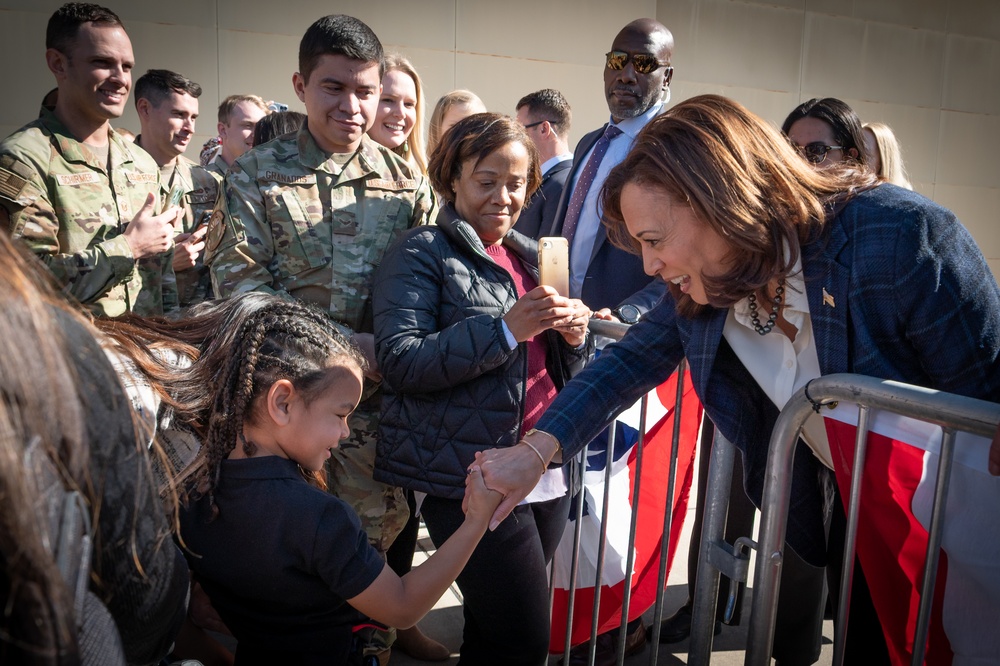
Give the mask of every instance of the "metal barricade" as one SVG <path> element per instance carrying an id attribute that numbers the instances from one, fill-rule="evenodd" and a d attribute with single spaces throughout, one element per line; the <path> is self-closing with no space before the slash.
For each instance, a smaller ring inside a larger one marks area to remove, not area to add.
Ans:
<path id="1" fill-rule="evenodd" d="M 666 588 L 667 566 L 672 525 L 672 498 L 675 491 L 678 443 L 680 434 L 684 371 L 687 364 L 682 360 L 675 372 L 679 374 L 675 403 L 675 413 L 667 490 L 667 509 L 665 513 L 658 576 L 658 592 L 654 606 L 654 634 L 650 646 L 649 665 L 657 662 L 659 623 L 662 618 L 664 593 Z M 587 664 L 594 664 L 599 617 L 601 579 L 606 553 L 611 470 L 610 458 L 605 470 L 602 524 L 598 553 L 594 600 L 591 609 L 591 627 Z M 636 472 L 633 490 L 627 558 L 625 570 L 631 572 L 633 568 L 643 451 L 647 426 L 646 417 L 648 396 L 643 396 L 640 406 L 640 425 L 636 456 Z M 576 504 L 576 529 L 574 535 L 574 553 L 570 573 L 569 604 L 563 655 L 564 663 L 569 662 L 574 612 L 573 600 L 576 591 L 582 524 L 583 500 Z M 625 637 L 629 614 L 631 586 L 625 585 L 619 636 L 623 638 L 617 641 L 616 665 L 622 666 L 625 658 Z M 589 326 L 592 333 L 619 341 L 629 329 L 629 325 L 592 319 Z M 614 451 L 616 423 L 610 425 L 608 451 Z M 581 463 L 579 484 L 582 489 L 586 465 Z M 580 455 L 582 461 L 586 461 L 588 448 L 586 446 Z"/>
<path id="2" fill-rule="evenodd" d="M 945 504 L 957 430 L 991 438 L 1000 420 L 1000 405 L 905 384 L 852 374 L 836 374 L 816 379 L 795 394 L 781 411 L 771 437 L 764 490 L 745 665 L 762 666 L 770 663 L 789 503 L 794 450 L 802 426 L 817 406 L 842 401 L 856 403 L 860 409 L 849 503 L 846 546 L 842 576 L 841 599 L 850 588 L 856 543 L 859 498 L 872 410 L 882 410 L 941 426 L 943 434 L 922 584 L 912 663 L 923 664 L 940 549 Z M 709 579 L 703 591 L 701 570 L 710 567 L 700 567 L 692 639 L 692 654 L 699 631 L 704 632 L 704 616 L 698 618 L 699 601 L 714 612 L 715 594 Z M 836 622 L 833 663 L 837 666 L 843 664 L 848 604 L 841 604 Z M 715 530 L 710 537 L 707 518 L 705 543 L 717 540 L 721 530 Z M 713 462 L 725 466 L 723 451 L 713 451 Z M 707 655 L 699 643 L 699 658 L 688 663 L 707 663 Z M 705 576 L 713 575 L 717 585 L 719 574 L 706 571 Z M 711 650 L 711 629 L 709 629 L 706 643 Z"/>

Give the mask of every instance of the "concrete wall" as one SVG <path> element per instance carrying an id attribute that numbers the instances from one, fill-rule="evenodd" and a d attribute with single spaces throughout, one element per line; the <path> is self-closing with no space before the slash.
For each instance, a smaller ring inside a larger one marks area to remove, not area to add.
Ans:
<path id="1" fill-rule="evenodd" d="M 429 108 L 443 92 L 464 87 L 479 93 L 490 110 L 512 113 L 521 95 L 546 86 L 561 89 L 574 109 L 572 142 L 607 119 L 602 80 L 603 58 L 620 26 L 639 16 L 655 16 L 675 35 L 673 102 L 709 91 L 730 96 L 777 125 L 798 102 L 817 96 L 837 96 L 852 105 L 864 120 L 889 123 L 900 139 L 908 172 L 917 190 L 954 210 L 973 233 L 996 274 L 1000 266 L 1000 34 L 1000 0 L 615 0 L 503 0 L 345 0 L 340 2 L 235 0 L 104 1 L 123 18 L 134 46 L 137 76 L 149 68 L 171 68 L 199 82 L 204 89 L 196 147 L 214 133 L 216 107 L 223 96 L 249 91 L 303 110 L 291 87 L 300 36 L 312 21 L 327 13 L 350 13 L 369 23 L 389 50 L 398 50 L 409 57 L 423 77 Z M 0 0 L 0 81 L 5 94 L 0 109 L 0 134 L 6 135 L 35 116 L 41 96 L 54 85 L 43 59 L 45 22 L 60 0 Z M 138 120 L 132 108 L 117 124 L 138 132 Z"/>

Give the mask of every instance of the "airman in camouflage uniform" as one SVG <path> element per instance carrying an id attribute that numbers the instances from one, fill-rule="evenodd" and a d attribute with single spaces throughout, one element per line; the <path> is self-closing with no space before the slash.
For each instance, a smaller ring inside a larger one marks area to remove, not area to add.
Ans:
<path id="1" fill-rule="evenodd" d="M 327 308 L 346 336 L 372 332 L 371 279 L 386 249 L 406 228 L 426 223 L 433 203 L 427 181 L 403 159 L 364 136 L 355 154 L 328 154 L 321 150 L 310 132 L 308 119 L 296 135 L 287 135 L 248 152 L 234 162 L 225 178 L 218 208 L 209 226 L 206 254 L 218 298 L 256 289 L 289 296 Z M 380 394 L 375 383 L 367 379 L 362 402 L 349 421 L 352 436 L 341 444 L 330 461 L 331 490 L 354 507 L 374 546 L 384 553 L 406 521 L 408 511 L 402 491 L 373 481 L 372 476 Z"/>
<path id="2" fill-rule="evenodd" d="M 215 208 L 221 181 L 216 175 L 183 156 L 178 156 L 172 166 L 160 170 L 159 200 L 162 207 L 166 207 L 169 193 L 178 186 L 184 193 L 181 203 L 182 215 L 175 224 L 176 232 L 175 240 L 179 243 L 201 227 L 206 227 Z M 213 298 L 211 276 L 202 253 L 197 259 L 194 267 L 175 271 L 179 307 L 185 307 Z M 136 141 L 141 144 L 141 134 Z"/>
<path id="3" fill-rule="evenodd" d="M 212 298 L 211 281 L 208 269 L 204 264 L 204 240 L 208 222 L 214 208 L 221 179 L 183 156 L 194 134 L 199 113 L 199 98 L 203 92 L 200 85 L 178 73 L 163 69 L 151 69 L 136 80 L 134 89 L 135 103 L 142 131 L 135 139 L 135 143 L 148 152 L 159 167 L 160 176 L 159 201 L 164 208 L 171 204 L 171 195 L 177 196 L 172 203 L 181 207 L 181 215 L 174 221 L 174 243 L 173 268 L 175 273 L 180 306 L 185 307 Z"/>
<path id="4" fill-rule="evenodd" d="M 57 92 L 46 96 L 40 117 L 0 142 L 0 223 L 38 255 L 67 292 L 98 315 L 117 316 L 129 311 L 142 315 L 160 314 L 177 306 L 171 250 L 175 209 L 157 215 L 159 176 L 156 163 L 147 153 L 127 142 L 110 127 L 110 120 L 122 116 L 130 90 L 134 57 L 130 41 L 118 16 L 104 7 L 87 3 L 67 3 L 51 14 L 46 30 L 46 63 L 56 80 Z"/>
<path id="5" fill-rule="evenodd" d="M 149 155 L 131 145 L 108 126 L 109 154 L 107 161 L 76 140 L 52 112 L 46 109 L 37 119 L 0 142 L 0 204 L 7 213 L 11 235 L 24 241 L 44 262 L 70 294 L 98 315 L 117 316 L 129 311 L 142 315 L 161 314 L 176 307 L 177 299 L 169 252 L 136 260 L 122 232 L 144 204 L 147 194 L 159 192 L 158 167 Z"/>

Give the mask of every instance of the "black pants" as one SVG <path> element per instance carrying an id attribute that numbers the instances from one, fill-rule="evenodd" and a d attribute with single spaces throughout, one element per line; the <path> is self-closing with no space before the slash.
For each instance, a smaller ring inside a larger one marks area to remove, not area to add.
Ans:
<path id="1" fill-rule="evenodd" d="M 541 666 L 547 663 L 550 634 L 548 565 L 565 529 L 570 503 L 569 495 L 547 502 L 518 506 L 493 532 L 487 531 L 457 581 L 464 598 L 464 631 L 459 664 L 466 666 Z M 421 512 L 434 544 L 441 544 L 454 533 L 464 520 L 461 500 L 426 497 Z"/>

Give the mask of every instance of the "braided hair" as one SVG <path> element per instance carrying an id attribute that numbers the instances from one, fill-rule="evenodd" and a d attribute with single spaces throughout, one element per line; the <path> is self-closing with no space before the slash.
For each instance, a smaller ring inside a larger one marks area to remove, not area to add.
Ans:
<path id="1" fill-rule="evenodd" d="M 243 437 L 243 424 L 254 420 L 254 401 L 280 379 L 288 379 L 308 402 L 320 396 L 336 378 L 327 371 L 337 365 L 354 367 L 363 372 L 366 362 L 360 352 L 337 328 L 327 313 L 311 305 L 262 294 L 245 294 L 230 300 L 244 299 L 248 302 L 230 304 L 229 315 L 218 334 L 205 345 L 201 355 L 191 367 L 185 384 L 189 390 L 199 385 L 202 398 L 200 408 L 195 413 L 203 439 L 200 468 L 194 475 L 195 495 L 208 495 L 214 517 L 218 510 L 213 497 L 223 462 L 239 442 L 247 456 L 253 455 L 256 447 Z"/>

